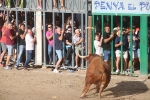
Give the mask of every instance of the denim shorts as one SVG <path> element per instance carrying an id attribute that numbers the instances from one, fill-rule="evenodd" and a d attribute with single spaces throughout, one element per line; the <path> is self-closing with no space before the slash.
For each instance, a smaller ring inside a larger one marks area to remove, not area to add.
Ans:
<path id="1" fill-rule="evenodd" d="M 132 58 L 138 58 L 138 50 L 133 50 L 132 53 Z M 129 53 L 130 55 L 130 50 Z"/>
<path id="2" fill-rule="evenodd" d="M 104 60 L 105 62 L 109 60 L 110 58 L 110 50 L 104 50 Z"/>
<path id="3" fill-rule="evenodd" d="M 2 51 L 6 51 L 7 49 L 7 47 L 5 43 L 1 42 L 1 45 Z"/>
<path id="4" fill-rule="evenodd" d="M 8 50 L 8 54 L 9 56 L 13 54 L 13 53 L 12 50 L 13 52 L 13 47 L 15 46 L 12 45 L 6 45 Z"/>
<path id="5" fill-rule="evenodd" d="M 137 52 L 138 58 L 140 58 L 140 49 L 138 49 Z"/>
<path id="6" fill-rule="evenodd" d="M 56 50 L 56 55 L 57 53 L 58 58 L 62 58 L 62 50 Z"/>

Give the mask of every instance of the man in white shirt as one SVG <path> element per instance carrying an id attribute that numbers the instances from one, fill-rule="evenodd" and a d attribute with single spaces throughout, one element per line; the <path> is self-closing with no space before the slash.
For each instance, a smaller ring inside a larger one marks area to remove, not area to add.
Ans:
<path id="1" fill-rule="evenodd" d="M 26 47 L 26 51 L 27 55 L 26 60 L 24 66 L 24 70 L 27 70 L 28 63 L 29 63 L 32 57 L 32 55 L 34 48 L 34 44 L 36 40 L 36 37 L 35 34 L 33 38 L 33 34 L 31 28 L 30 30 L 29 28 L 25 37 Z"/>

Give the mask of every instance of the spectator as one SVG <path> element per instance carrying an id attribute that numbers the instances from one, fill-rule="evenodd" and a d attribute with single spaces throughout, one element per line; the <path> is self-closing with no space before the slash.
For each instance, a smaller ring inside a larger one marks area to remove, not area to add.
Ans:
<path id="1" fill-rule="evenodd" d="M 62 54 L 63 46 L 63 42 L 62 42 L 64 34 L 64 30 L 63 30 L 59 27 L 57 27 L 57 33 L 55 35 L 55 39 L 54 37 L 55 43 L 55 50 L 58 57 L 58 61 L 57 62 L 54 70 L 52 71 L 55 73 L 59 73 L 58 68 L 58 67 L 60 64 L 62 60 Z"/>
<path id="2" fill-rule="evenodd" d="M 110 31 L 110 27 L 109 26 L 105 26 L 105 30 L 103 38 L 104 40 L 103 46 L 104 54 L 104 61 L 108 63 L 109 65 L 110 55 L 110 51 L 111 47 L 110 49 L 111 45 L 111 41 L 114 37 L 114 31 L 111 36 Z"/>
<path id="3" fill-rule="evenodd" d="M 23 8 L 23 0 L 16 0 L 16 7 Z"/>
<path id="4" fill-rule="evenodd" d="M 11 6 L 11 0 L 4 0 L 6 7 L 10 8 Z"/>
<path id="5" fill-rule="evenodd" d="M 0 7 L 2 7 L 2 0 L 0 0 Z"/>
<path id="6" fill-rule="evenodd" d="M 6 52 L 7 52 L 7 48 L 5 42 L 6 44 L 6 39 L 5 32 L 7 28 L 7 23 L 5 22 L 2 29 L 2 36 L 0 41 L 1 43 L 1 47 L 3 52 L 1 53 L 0 58 L 0 66 L 3 66 L 2 61 Z"/>
<path id="7" fill-rule="evenodd" d="M 116 35 L 118 35 L 115 40 L 115 44 L 116 52 L 115 51 L 116 55 L 116 60 L 117 58 L 116 63 L 116 74 L 119 74 L 120 70 L 119 71 L 120 60 L 121 52 L 123 52 L 124 64 L 124 71 L 127 76 L 128 74 L 128 68 L 127 70 L 128 62 L 128 48 L 127 35 L 129 34 L 125 34 L 125 31 L 122 32 L 123 33 L 122 36 L 122 42 L 120 36 L 121 36 L 121 31 L 119 29 L 117 33 L 119 33 Z M 123 45 L 123 51 L 119 50 L 121 49 L 121 45 Z"/>
<path id="8" fill-rule="evenodd" d="M 64 6 L 64 1 L 66 0 L 60 0 L 61 8 L 61 10 L 65 10 L 66 8 Z M 53 0 L 53 9 L 57 9 L 57 5 L 56 7 L 57 4 L 57 1 L 55 0 Z"/>
<path id="9" fill-rule="evenodd" d="M 23 53 L 25 49 L 25 38 L 27 31 L 26 29 L 25 31 L 25 26 L 26 25 L 22 24 L 21 23 L 20 28 L 18 32 L 19 38 L 19 53 L 17 59 L 16 65 L 15 66 L 17 70 L 18 68 L 18 67 L 20 63 L 22 56 Z M 25 61 L 23 58 L 23 62 L 25 62 Z M 22 57 L 24 58 L 26 57 Z M 25 54 L 24 53 L 24 55 L 25 55 Z"/>
<path id="10" fill-rule="evenodd" d="M 103 56 L 102 42 L 103 38 L 102 36 L 99 36 L 99 34 L 95 34 L 94 46 L 96 51 L 95 54 L 97 54 L 101 56 Z"/>
<path id="11" fill-rule="evenodd" d="M 132 28 L 132 34 L 133 34 L 132 40 L 133 42 L 132 42 L 133 44 L 132 45 L 133 47 L 132 47 L 132 58 L 131 59 L 133 60 L 133 70 L 134 70 L 134 66 L 136 62 L 136 59 L 138 58 L 138 54 L 137 53 L 138 42 L 137 43 L 138 39 L 135 33 L 135 28 Z M 130 50 L 130 46 L 131 44 L 130 44 L 130 35 L 128 35 L 129 49 Z M 130 52 L 129 53 L 130 53 Z M 132 58 L 133 58 L 133 59 Z"/>
<path id="12" fill-rule="evenodd" d="M 52 58 L 53 45 L 53 33 L 51 32 L 53 32 L 52 28 L 53 30 L 52 24 L 48 24 L 47 28 L 48 26 L 48 29 L 46 33 L 46 37 L 48 41 L 48 54 L 49 60 L 49 64 L 52 64 L 52 60 L 53 56 Z"/>
<path id="13" fill-rule="evenodd" d="M 35 34 L 33 38 L 33 33 L 31 29 L 28 29 L 27 33 L 25 37 L 26 49 L 26 54 L 27 52 L 26 56 L 27 55 L 25 63 L 23 67 L 24 67 L 24 70 L 27 70 L 28 63 L 29 63 L 32 57 L 32 55 L 34 48 L 34 44 L 36 40 L 36 38 Z"/>
<path id="14" fill-rule="evenodd" d="M 76 63 L 75 68 L 78 68 L 79 67 L 78 62 L 79 64 L 79 53 L 83 48 L 81 45 L 82 42 L 84 42 L 84 40 L 81 36 L 80 30 L 78 29 L 75 30 L 75 35 L 73 36 L 73 40 L 75 47 L 76 59 Z"/>
<path id="15" fill-rule="evenodd" d="M 69 25 L 67 31 L 68 33 L 66 35 L 66 42 L 65 40 L 66 45 L 67 53 L 65 65 L 68 66 L 70 65 L 72 57 L 71 58 L 72 54 L 72 27 L 70 26 Z"/>
<path id="16" fill-rule="evenodd" d="M 8 65 L 12 54 L 13 48 L 15 41 L 14 40 L 18 35 L 18 33 L 15 34 L 14 29 L 13 31 L 12 23 L 8 23 L 7 28 L 5 32 L 6 40 L 6 44 L 8 51 L 7 59 L 6 62 L 6 66 L 3 68 L 7 69 L 11 69 Z"/>
<path id="17" fill-rule="evenodd" d="M 4 22 L 4 16 L 3 12 L 0 12 L 0 31 L 3 26 Z"/>
<path id="18" fill-rule="evenodd" d="M 138 28 L 136 28 L 136 30 L 135 34 L 137 38 L 137 52 L 139 61 L 140 63 L 140 29 Z"/>
<path id="19" fill-rule="evenodd" d="M 17 56 L 17 41 L 18 43 L 17 38 L 14 39 L 14 40 L 13 53 L 11 61 L 12 59 L 15 63 L 16 62 Z M 13 31 L 16 33 L 17 28 L 15 24 L 16 23 L 11 24 L 13 25 Z"/>
<path id="20" fill-rule="evenodd" d="M 42 0 L 37 0 L 37 9 L 42 9 Z"/>

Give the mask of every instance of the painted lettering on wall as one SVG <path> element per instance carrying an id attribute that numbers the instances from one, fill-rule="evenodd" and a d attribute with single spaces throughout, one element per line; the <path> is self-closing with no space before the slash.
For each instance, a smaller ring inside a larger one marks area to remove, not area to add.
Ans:
<path id="1" fill-rule="evenodd" d="M 119 1 L 113 0 L 92 0 L 92 11 L 102 11 L 102 12 L 106 11 L 106 13 L 108 12 L 112 13 L 110 12 L 116 11 L 113 13 L 117 12 L 115 13 L 122 13 L 120 12 L 124 13 L 125 11 L 125 13 L 130 12 L 137 13 L 135 12 L 139 13 L 141 12 L 142 14 L 144 10 L 144 13 L 149 13 L 150 15 L 150 0 L 117 0 Z"/>

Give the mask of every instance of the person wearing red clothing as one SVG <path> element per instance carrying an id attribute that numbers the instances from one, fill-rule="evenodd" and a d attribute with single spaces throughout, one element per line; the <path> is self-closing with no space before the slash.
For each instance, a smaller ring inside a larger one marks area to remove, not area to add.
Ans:
<path id="1" fill-rule="evenodd" d="M 7 26 L 7 28 L 5 32 L 6 40 L 6 44 L 8 51 L 7 59 L 6 62 L 6 66 L 3 68 L 8 70 L 11 69 L 8 65 L 11 57 L 12 56 L 12 52 L 15 41 L 14 40 L 18 35 L 18 33 L 15 34 L 14 29 L 13 31 L 12 23 L 8 23 Z"/>
<path id="2" fill-rule="evenodd" d="M 6 44 L 5 43 L 6 41 L 5 32 L 7 28 L 7 23 L 5 22 L 3 26 L 1 32 L 2 30 L 2 36 L 0 40 L 2 49 L 2 52 L 0 56 L 0 66 L 3 66 L 2 61 L 7 50 Z"/>

